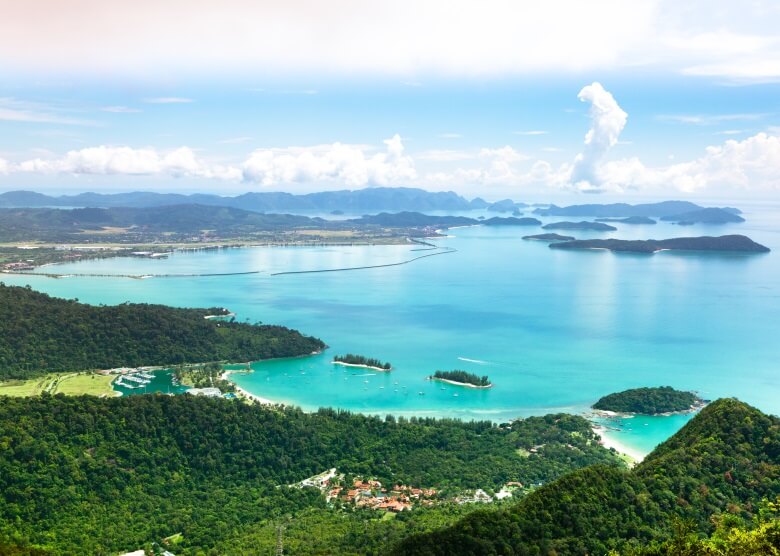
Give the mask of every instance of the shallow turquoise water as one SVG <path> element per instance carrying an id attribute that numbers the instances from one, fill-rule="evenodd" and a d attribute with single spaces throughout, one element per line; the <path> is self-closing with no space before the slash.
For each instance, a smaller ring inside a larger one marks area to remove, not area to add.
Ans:
<path id="1" fill-rule="evenodd" d="M 257 395 L 310 408 L 333 406 L 366 412 L 503 420 L 554 411 L 582 412 L 602 395 L 630 387 L 664 385 L 699 391 L 707 399 L 733 395 L 772 413 L 780 413 L 780 346 L 777 341 L 780 304 L 780 211 L 775 208 L 747 208 L 745 224 L 722 226 L 621 226 L 612 234 L 576 232 L 577 238 L 600 237 L 646 238 L 743 233 L 775 250 L 767 255 L 720 255 L 663 253 L 644 255 L 549 250 L 546 243 L 521 240 L 521 236 L 542 231 L 534 227 L 498 228 L 474 227 L 451 230 L 452 237 L 435 241 L 458 252 L 423 259 L 407 265 L 347 272 L 270 276 L 271 272 L 336 268 L 398 262 L 419 255 L 412 246 L 257 248 L 175 254 L 166 260 L 120 259 L 74 263 L 57 267 L 57 272 L 134 274 L 263 271 L 247 276 L 166 279 L 2 277 L 6 283 L 25 284 L 49 293 L 92 303 L 152 302 L 183 306 L 224 306 L 236 312 L 239 319 L 287 325 L 323 339 L 331 348 L 321 355 L 296 360 L 255 363 L 255 373 L 234 375 L 236 383 Z M 434 370 L 456 368 L 489 375 L 495 387 L 489 390 L 472 390 L 425 381 Z M 655 420 L 634 434 L 622 433 L 621 441 L 645 452 L 682 425 L 681 420 Z M 334 353 L 358 353 L 392 362 L 392 373 L 369 373 L 330 364 Z"/>

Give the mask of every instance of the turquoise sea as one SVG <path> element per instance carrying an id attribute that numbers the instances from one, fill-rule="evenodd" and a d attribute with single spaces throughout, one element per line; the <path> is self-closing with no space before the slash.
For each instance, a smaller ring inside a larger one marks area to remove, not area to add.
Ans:
<path id="1" fill-rule="evenodd" d="M 456 251 L 398 266 L 353 271 L 271 276 L 275 272 L 339 268 L 400 262 L 424 254 L 419 246 L 271 247 L 176 253 L 166 260 L 120 259 L 80 262 L 45 269 L 64 273 L 173 274 L 262 271 L 253 275 L 148 279 L 2 276 L 7 284 L 26 284 L 51 294 L 92 303 L 151 302 L 182 306 L 224 306 L 237 313 L 237 319 L 287 325 L 323 339 L 331 347 L 322 354 L 306 358 L 255 363 L 253 373 L 232 375 L 238 385 L 262 397 L 311 409 L 326 405 L 364 412 L 502 420 L 557 411 L 584 412 L 600 396 L 630 387 L 666 385 L 699 391 L 707 399 L 733 395 L 771 413 L 780 413 L 780 341 L 780 206 L 740 206 L 748 222 L 723 226 L 621 225 L 612 233 L 574 232 L 577 237 L 657 238 L 742 233 L 773 249 L 770 254 L 615 254 L 604 251 L 567 252 L 548 249 L 547 243 L 522 240 L 520 236 L 542 232 L 538 227 L 460 228 L 433 242 Z M 654 418 L 618 433 L 622 443 L 645 453 L 685 423 L 684 418 Z M 424 380 L 432 371 L 458 368 L 490 376 L 494 389 L 474 390 Z M 330 364 L 333 354 L 358 353 L 392 362 L 392 373 L 378 373 Z"/>

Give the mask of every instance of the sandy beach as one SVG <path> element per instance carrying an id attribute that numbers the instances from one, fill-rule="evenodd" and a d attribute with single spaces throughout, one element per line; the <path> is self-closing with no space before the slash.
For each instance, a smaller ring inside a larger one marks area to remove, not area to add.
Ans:
<path id="1" fill-rule="evenodd" d="M 492 383 L 486 386 L 481 386 L 468 383 L 460 382 L 447 379 L 440 378 L 434 377 L 428 377 L 428 380 L 442 382 L 458 386 L 476 389 L 489 389 L 494 386 Z"/>
<path id="2" fill-rule="evenodd" d="M 387 369 L 361 364 L 354 364 L 338 361 L 332 361 L 332 364 L 344 366 L 349 367 L 353 367 L 364 368 L 380 372 L 390 372 L 393 368 Z"/>
<path id="3" fill-rule="evenodd" d="M 236 391 L 240 396 L 264 405 L 285 405 L 284 403 L 278 402 L 253 394 L 238 386 L 234 382 L 229 380 L 229 375 L 235 373 L 243 373 L 252 372 L 252 371 L 240 369 L 235 369 L 231 370 L 226 370 L 220 375 L 220 379 L 230 381 L 235 387 Z"/>
<path id="4" fill-rule="evenodd" d="M 242 388 L 235 385 L 236 390 L 241 396 L 264 405 L 285 405 L 253 394 L 251 394 Z"/>
<path id="5" fill-rule="evenodd" d="M 616 451 L 629 457 L 637 463 L 641 462 L 645 456 L 634 449 L 628 447 L 621 443 L 616 437 L 620 433 L 613 433 L 600 426 L 594 425 L 592 428 L 593 432 L 601 436 L 601 444 L 606 448 L 614 448 Z"/>

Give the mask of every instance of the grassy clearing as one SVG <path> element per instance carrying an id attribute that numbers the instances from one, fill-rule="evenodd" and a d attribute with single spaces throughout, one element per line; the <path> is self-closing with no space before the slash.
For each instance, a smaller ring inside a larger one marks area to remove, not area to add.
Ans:
<path id="1" fill-rule="evenodd" d="M 39 395 L 45 391 L 51 394 L 61 393 L 67 395 L 78 395 L 85 394 L 99 396 L 114 396 L 118 394 L 111 389 L 111 382 L 114 377 L 100 375 L 93 373 L 72 373 L 68 374 L 52 374 L 27 380 L 14 380 L 0 383 L 0 395 L 23 397 Z"/>

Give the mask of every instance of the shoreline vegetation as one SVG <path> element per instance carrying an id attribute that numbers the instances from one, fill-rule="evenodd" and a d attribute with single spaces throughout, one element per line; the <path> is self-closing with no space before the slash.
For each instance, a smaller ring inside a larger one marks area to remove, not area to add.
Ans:
<path id="1" fill-rule="evenodd" d="M 347 354 L 345 355 L 336 355 L 333 357 L 332 364 L 353 367 L 358 367 L 367 368 L 382 372 L 388 372 L 392 370 L 392 365 L 388 362 L 383 362 L 378 359 L 366 357 L 361 355 L 351 354 Z"/>
<path id="2" fill-rule="evenodd" d="M 456 369 L 451 371 L 444 371 L 438 370 L 433 374 L 426 378 L 429 380 L 443 382 L 455 385 L 478 389 L 488 389 L 494 386 L 490 381 L 487 375 L 480 376 L 466 371 Z"/>

